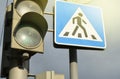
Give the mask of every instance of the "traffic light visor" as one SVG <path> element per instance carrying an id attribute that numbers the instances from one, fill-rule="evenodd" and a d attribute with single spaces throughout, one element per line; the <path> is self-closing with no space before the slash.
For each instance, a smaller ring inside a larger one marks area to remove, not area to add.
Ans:
<path id="1" fill-rule="evenodd" d="M 28 12 L 36 12 L 41 14 L 42 13 L 43 13 L 47 4 L 48 0 L 17 0 L 16 3 L 15 8 L 16 6 L 16 10 L 20 16 L 21 16 Z"/>
<path id="2" fill-rule="evenodd" d="M 21 1 L 16 5 L 16 9 L 19 15 L 22 16 L 26 13 L 29 12 L 30 12 L 42 13 L 41 7 L 35 2 L 31 0 L 24 0 L 26 1 Z"/>

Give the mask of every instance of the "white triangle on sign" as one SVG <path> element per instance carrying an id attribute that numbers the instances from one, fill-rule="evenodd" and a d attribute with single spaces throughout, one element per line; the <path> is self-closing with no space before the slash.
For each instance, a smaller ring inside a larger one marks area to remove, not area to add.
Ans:
<path id="1" fill-rule="evenodd" d="M 80 39 L 87 40 L 98 41 L 102 41 L 102 39 L 101 38 L 93 27 L 92 25 L 85 15 L 81 9 L 82 8 L 78 8 L 75 12 L 71 18 L 65 26 L 59 35 L 59 37 L 69 38 Z"/>

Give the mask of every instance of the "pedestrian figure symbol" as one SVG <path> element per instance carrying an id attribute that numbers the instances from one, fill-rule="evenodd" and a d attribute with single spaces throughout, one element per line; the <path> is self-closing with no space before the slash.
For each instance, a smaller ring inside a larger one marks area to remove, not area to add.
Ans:
<path id="1" fill-rule="evenodd" d="M 83 27 L 82 22 L 83 21 L 86 25 L 87 23 L 83 20 L 82 19 L 82 15 L 83 17 L 82 13 L 78 13 L 78 16 L 74 17 L 73 20 L 73 24 L 74 24 L 76 19 L 77 23 L 75 29 L 72 34 L 72 35 L 76 35 L 75 34 L 79 27 L 81 27 L 83 30 L 86 38 L 87 37 L 88 37 L 86 29 Z M 79 36 L 78 35 L 78 37 L 79 37 Z"/>
<path id="2" fill-rule="evenodd" d="M 102 41 L 102 40 L 98 34 L 95 30 L 92 25 L 83 12 L 79 7 L 65 26 L 59 35 L 61 37 L 69 38 L 82 39 L 87 40 L 98 41 Z"/>

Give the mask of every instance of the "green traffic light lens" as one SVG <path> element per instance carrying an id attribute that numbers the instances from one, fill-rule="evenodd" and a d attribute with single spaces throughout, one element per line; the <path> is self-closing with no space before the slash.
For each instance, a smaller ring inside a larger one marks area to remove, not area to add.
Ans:
<path id="1" fill-rule="evenodd" d="M 17 32 L 16 30 L 14 37 L 15 35 L 15 41 L 16 39 L 17 43 L 26 48 L 35 48 L 36 47 L 41 43 L 42 39 L 42 38 L 39 31 L 35 28 L 32 27 L 34 26 L 28 25 L 23 25 L 25 24 L 18 26 L 21 27 L 17 29 Z"/>

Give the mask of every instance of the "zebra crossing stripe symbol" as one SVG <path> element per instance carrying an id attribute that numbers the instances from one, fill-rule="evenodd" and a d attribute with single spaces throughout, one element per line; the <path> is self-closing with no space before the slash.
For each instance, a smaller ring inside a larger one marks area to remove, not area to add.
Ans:
<path id="1" fill-rule="evenodd" d="M 75 12 L 71 18 L 65 26 L 59 35 L 59 37 L 69 38 L 78 39 L 88 40 L 95 41 L 101 41 L 102 43 L 102 39 L 101 38 L 96 31 L 90 22 L 87 18 L 84 13 L 81 9 L 80 6 Z"/>

